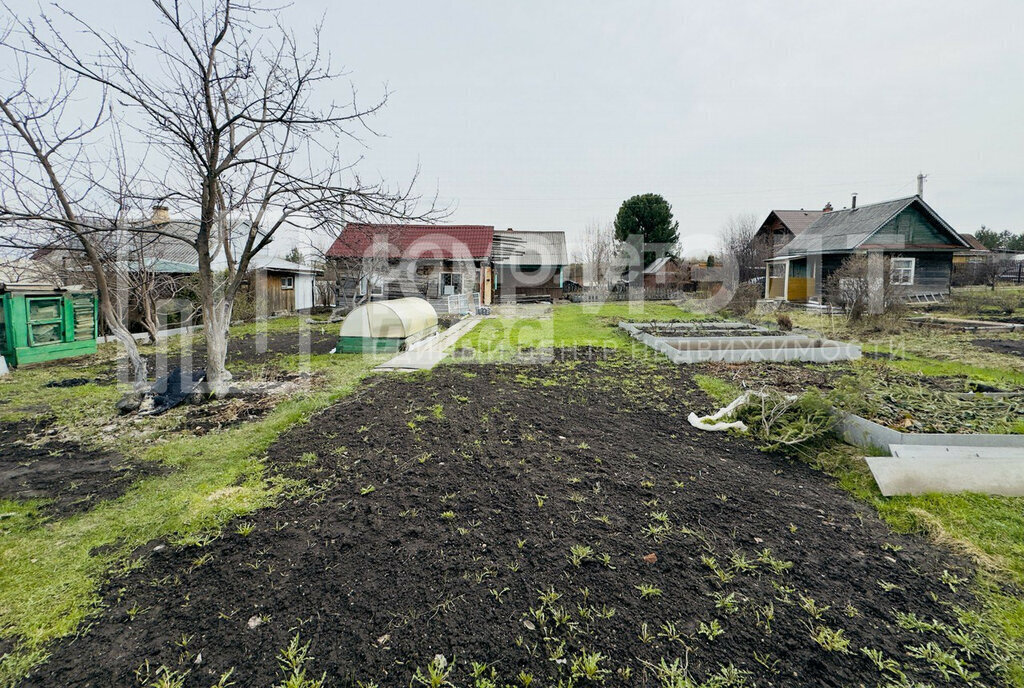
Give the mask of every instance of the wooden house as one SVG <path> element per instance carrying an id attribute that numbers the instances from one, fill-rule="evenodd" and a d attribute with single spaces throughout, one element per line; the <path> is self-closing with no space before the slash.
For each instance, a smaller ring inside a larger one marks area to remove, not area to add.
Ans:
<path id="1" fill-rule="evenodd" d="M 494 233 L 492 261 L 494 266 L 494 298 L 504 303 L 543 300 L 553 301 L 562 298 L 566 268 L 568 260 L 564 231 L 518 231 L 511 229 Z"/>
<path id="2" fill-rule="evenodd" d="M 855 254 L 882 253 L 890 265 L 892 284 L 899 285 L 908 298 L 945 294 L 949 292 L 954 254 L 971 246 L 919 196 L 915 196 L 857 207 L 855 196 L 851 208 L 823 213 L 767 261 L 764 298 L 803 302 L 821 302 L 824 283 L 846 258 Z"/>
<path id="3" fill-rule="evenodd" d="M 768 215 L 755 234 L 755 240 L 769 246 L 773 254 L 779 251 L 797 236 L 801 234 L 825 213 L 832 211 L 832 207 L 829 203 L 821 211 L 805 210 L 771 210 Z"/>
<path id="4" fill-rule="evenodd" d="M 327 252 L 328 274 L 340 291 L 341 300 L 388 299 L 407 297 L 422 297 L 439 306 L 449 297 L 479 295 L 481 304 L 490 304 L 492 296 L 492 272 L 491 259 L 494 231 L 493 226 L 471 225 L 417 225 L 348 223 Z"/>
<path id="5" fill-rule="evenodd" d="M 683 290 L 692 288 L 690 265 L 672 256 L 666 256 L 655 260 L 643 270 L 643 285 L 645 289 Z"/>
<path id="6" fill-rule="evenodd" d="M 279 258 L 258 255 L 250 261 L 248 287 L 257 298 L 265 299 L 267 313 L 307 312 L 316 305 L 316 293 L 315 280 L 317 276 L 324 274 L 322 270 Z"/>

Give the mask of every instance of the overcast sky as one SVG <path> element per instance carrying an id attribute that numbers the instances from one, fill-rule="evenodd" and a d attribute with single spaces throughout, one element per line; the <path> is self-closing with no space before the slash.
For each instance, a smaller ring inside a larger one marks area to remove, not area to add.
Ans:
<path id="1" fill-rule="evenodd" d="M 623 199 L 644 191 L 661 193 L 673 204 L 686 253 L 705 254 L 728 216 L 749 211 L 763 217 L 772 208 L 844 207 L 854 191 L 862 204 L 914 194 L 918 171 L 928 174 L 924 198 L 957 229 L 971 232 L 983 224 L 999 229 L 1024 230 L 1024 1 L 994 1 L 716 2 L 478 1 L 337 2 L 298 0 L 282 16 L 301 33 L 322 14 L 326 22 L 325 44 L 367 100 L 390 88 L 390 103 L 373 124 L 386 137 L 367 139 L 363 171 L 402 181 L 420 165 L 422 192 L 437 192 L 454 209 L 449 221 L 526 229 L 565 229 L 572 243 L 590 221 L 610 222 Z M 153 15 L 142 0 L 102 0 L 80 10 L 121 35 L 140 35 Z M 11 6 L 25 12 L 37 5 L 19 0 Z"/>

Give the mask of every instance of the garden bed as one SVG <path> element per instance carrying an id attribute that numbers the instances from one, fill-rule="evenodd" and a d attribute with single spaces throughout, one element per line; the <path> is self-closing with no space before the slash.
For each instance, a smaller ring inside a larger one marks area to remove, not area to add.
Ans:
<path id="1" fill-rule="evenodd" d="M 665 332 L 664 324 L 657 323 L 637 323 L 621 322 L 618 326 L 634 338 L 666 356 L 674 363 L 694 363 L 712 361 L 745 362 L 774 361 L 800 361 L 825 363 L 860 359 L 862 350 L 858 345 L 805 335 L 785 335 L 756 326 L 738 323 L 733 327 L 706 330 L 707 334 L 699 329 L 688 330 L 691 336 L 656 336 L 649 331 Z M 734 332 L 743 333 L 750 328 L 753 334 L 733 334 Z"/>
<path id="2" fill-rule="evenodd" d="M 148 545 L 128 576 L 111 582 L 88 632 L 52 648 L 52 657 L 21 685 L 137 685 L 171 675 L 185 687 L 214 685 L 229 672 L 236 685 L 276 685 L 289 675 L 280 658 L 298 659 L 310 679 L 326 674 L 329 685 L 408 685 L 434 661 L 434 672 L 453 685 L 684 685 L 684 678 L 724 685 L 877 685 L 900 675 L 938 685 L 1000 682 L 991 665 L 1002 657 L 953 606 L 971 607 L 968 565 L 914 537 L 893 535 L 877 516 L 806 465 L 759 452 L 744 438 L 702 434 L 684 423 L 689 410 L 711 404 L 694 385 L 689 369 L 582 349 L 549 365 L 442 366 L 430 375 L 382 380 L 283 435 L 269 450 L 268 462 L 290 486 L 288 499 L 191 546 Z"/>
<path id="3" fill-rule="evenodd" d="M 100 451 L 60 438 L 50 418 L 0 423 L 0 499 L 31 502 L 37 506 L 32 509 L 48 517 L 65 517 L 87 510 L 100 501 L 118 497 L 136 480 L 149 475 L 159 474 L 165 470 L 157 464 L 129 462 L 114 452 Z M 0 520 L 0 529 L 11 525 L 10 521 Z M 9 518 L 17 518 L 18 514 L 9 514 Z"/>

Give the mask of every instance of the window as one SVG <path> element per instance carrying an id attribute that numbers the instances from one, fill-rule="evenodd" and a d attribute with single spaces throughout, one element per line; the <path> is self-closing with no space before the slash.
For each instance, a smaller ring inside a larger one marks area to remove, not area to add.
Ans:
<path id="1" fill-rule="evenodd" d="M 463 275 L 460 273 L 449 273 L 445 272 L 440 274 L 441 295 L 451 295 L 463 293 Z"/>
<path id="2" fill-rule="evenodd" d="M 28 298 L 29 333 L 29 345 L 36 346 L 62 342 L 62 316 L 63 298 Z"/>
<path id="3" fill-rule="evenodd" d="M 294 276 L 281 276 L 281 286 L 282 290 L 290 290 L 294 288 Z"/>
<path id="4" fill-rule="evenodd" d="M 914 282 L 915 267 L 916 259 L 912 258 L 891 258 L 891 269 L 890 273 L 891 283 L 895 285 L 912 285 Z"/>

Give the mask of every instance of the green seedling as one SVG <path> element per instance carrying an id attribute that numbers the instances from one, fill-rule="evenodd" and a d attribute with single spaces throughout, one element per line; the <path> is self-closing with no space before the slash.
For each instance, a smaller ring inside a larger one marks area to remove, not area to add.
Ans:
<path id="1" fill-rule="evenodd" d="M 633 586 L 640 592 L 641 598 L 645 599 L 660 596 L 662 595 L 662 590 L 650 584 L 645 583 Z"/>

